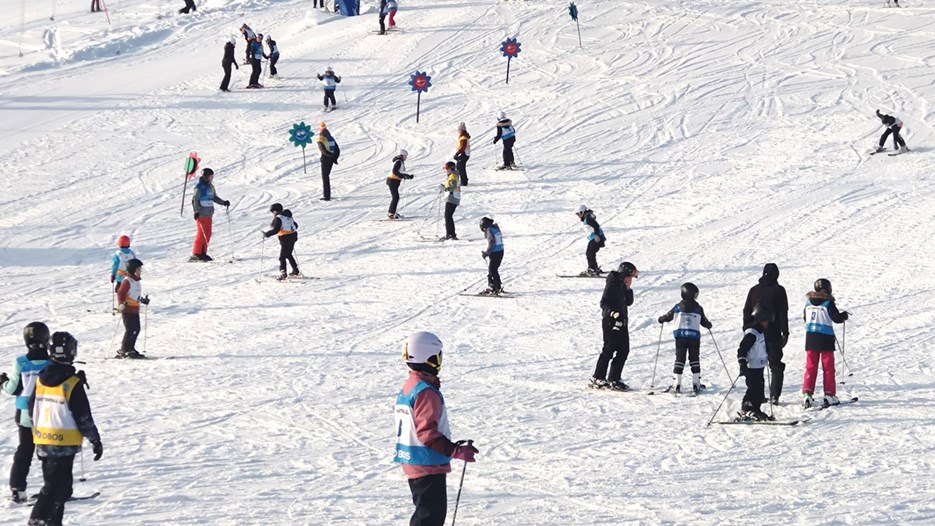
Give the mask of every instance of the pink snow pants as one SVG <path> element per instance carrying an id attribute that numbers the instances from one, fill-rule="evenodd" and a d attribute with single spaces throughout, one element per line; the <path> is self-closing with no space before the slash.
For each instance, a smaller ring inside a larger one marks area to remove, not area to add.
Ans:
<path id="1" fill-rule="evenodd" d="M 803 382 L 802 392 L 805 393 L 813 394 L 815 388 L 819 363 L 820 360 L 823 372 L 823 381 L 824 395 L 836 395 L 835 362 L 834 351 L 820 351 L 806 350 L 807 358 Z"/>

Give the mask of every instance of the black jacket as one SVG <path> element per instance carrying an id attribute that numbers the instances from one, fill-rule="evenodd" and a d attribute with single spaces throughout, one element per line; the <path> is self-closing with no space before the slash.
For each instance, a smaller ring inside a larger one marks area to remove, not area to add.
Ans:
<path id="1" fill-rule="evenodd" d="M 404 161 L 401 156 L 395 156 L 393 159 L 394 164 L 392 170 L 392 174 L 400 179 L 412 179 L 413 176 L 407 173 L 401 172 L 401 167 Z"/>
<path id="2" fill-rule="evenodd" d="M 85 389 L 85 383 L 82 379 L 73 389 L 69 399 L 68 406 L 82 435 L 92 443 L 100 441 L 100 435 L 94 422 L 88 398 Z M 45 386 L 55 386 L 60 385 L 71 377 L 77 375 L 83 379 L 83 372 L 77 373 L 73 365 L 51 361 L 39 374 L 39 380 Z M 56 457 L 73 455 L 80 451 L 80 446 L 40 446 L 38 448 L 41 457 Z M 34 392 L 29 401 L 30 413 L 35 415 L 34 410 L 36 396 Z"/>
<path id="3" fill-rule="evenodd" d="M 634 298 L 633 291 L 624 282 L 624 276 L 620 273 L 616 271 L 610 271 L 606 279 L 605 288 L 600 302 L 600 306 L 604 317 L 610 317 L 612 312 L 619 312 L 621 316 L 617 319 L 626 320 L 628 315 L 628 307 L 633 304 Z"/>
<path id="4" fill-rule="evenodd" d="M 876 114 L 881 120 L 883 124 L 889 128 L 895 127 L 897 121 L 895 117 L 886 114 L 882 114 L 877 110 Z"/>
<path id="5" fill-rule="evenodd" d="M 743 310 L 743 330 L 753 326 L 753 308 L 758 304 L 762 304 L 769 308 L 775 317 L 764 332 L 764 336 L 767 340 L 775 341 L 787 338 L 789 333 L 788 316 L 788 299 L 785 289 L 777 283 L 777 278 L 770 275 L 764 275 L 759 279 L 759 283 L 749 290 Z"/>
<path id="6" fill-rule="evenodd" d="M 226 42 L 224 49 L 224 56 L 222 60 L 222 67 L 228 67 L 233 64 L 239 70 L 239 67 L 234 56 L 235 45 L 230 42 Z"/>

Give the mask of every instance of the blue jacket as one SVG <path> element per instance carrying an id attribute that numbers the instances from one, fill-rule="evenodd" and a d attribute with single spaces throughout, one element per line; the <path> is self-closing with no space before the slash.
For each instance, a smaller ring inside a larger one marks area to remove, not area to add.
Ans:
<path id="1" fill-rule="evenodd" d="M 48 356 L 42 357 L 36 354 L 34 356 L 22 355 L 16 359 L 8 381 L 0 387 L 8 394 L 16 396 L 15 406 L 16 410 L 15 418 L 18 425 L 28 428 L 32 427 L 29 408 L 29 400 L 35 390 L 35 383 L 39 374 L 49 363 Z"/>

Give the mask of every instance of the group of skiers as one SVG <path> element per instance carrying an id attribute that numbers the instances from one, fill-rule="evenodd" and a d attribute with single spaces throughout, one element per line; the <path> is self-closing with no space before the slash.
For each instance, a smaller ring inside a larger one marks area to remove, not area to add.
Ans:
<path id="1" fill-rule="evenodd" d="M 270 34 L 265 37 L 265 43 L 268 48 L 268 54 L 264 48 L 264 35 L 256 32 L 245 23 L 239 29 L 245 41 L 245 56 L 244 65 L 251 65 L 251 74 L 246 88 L 251 89 L 260 89 L 264 87 L 259 82 L 262 71 L 262 60 L 267 59 L 269 63 L 269 78 L 279 79 L 276 65 L 280 57 L 280 52 L 277 44 Z M 230 92 L 231 65 L 240 70 L 234 55 L 236 37 L 232 36 L 224 46 L 224 54 L 222 60 L 222 67 L 224 74 L 219 90 L 223 92 Z"/>
<path id="2" fill-rule="evenodd" d="M 386 35 L 387 28 L 385 22 L 388 16 L 389 29 L 393 29 L 396 25 L 395 21 L 395 17 L 398 7 L 396 0 L 380 0 L 380 4 L 378 9 L 379 21 L 379 35 Z"/>

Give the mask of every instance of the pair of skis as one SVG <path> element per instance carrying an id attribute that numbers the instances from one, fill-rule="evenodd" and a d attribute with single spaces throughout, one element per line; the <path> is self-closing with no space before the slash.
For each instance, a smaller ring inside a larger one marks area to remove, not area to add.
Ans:
<path id="1" fill-rule="evenodd" d="M 738 417 L 730 421 L 716 422 L 722 425 L 738 424 L 745 425 L 769 425 L 792 426 L 807 422 L 807 419 L 803 420 L 796 419 L 787 421 L 769 420 L 755 420 L 738 413 Z M 854 403 L 858 401 L 858 397 L 854 397 L 850 399 L 842 401 L 838 404 L 834 405 L 826 405 L 816 406 L 812 408 L 806 408 L 806 410 L 822 410 L 843 405 Z"/>

